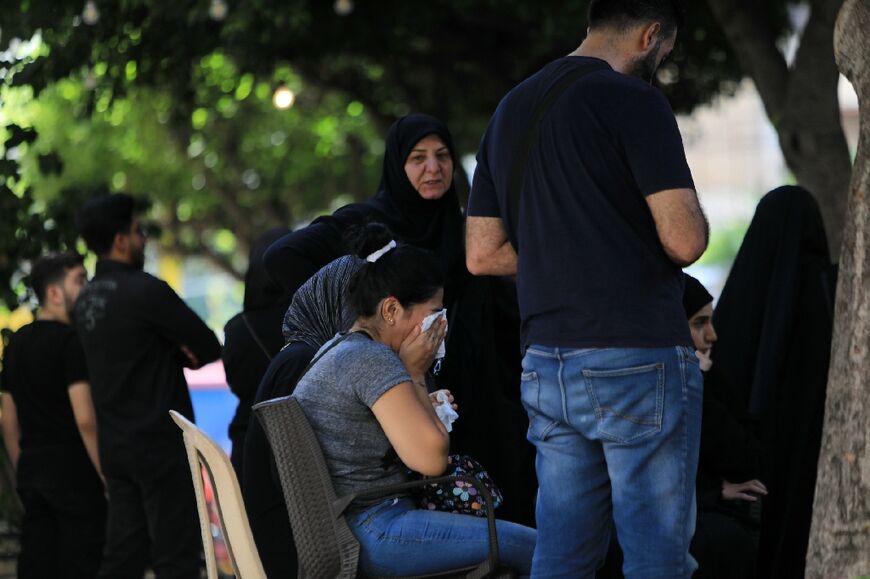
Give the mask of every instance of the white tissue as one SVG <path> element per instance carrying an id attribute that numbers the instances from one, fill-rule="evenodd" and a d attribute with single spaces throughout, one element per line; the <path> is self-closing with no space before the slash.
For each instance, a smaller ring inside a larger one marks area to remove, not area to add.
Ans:
<path id="1" fill-rule="evenodd" d="M 449 401 L 447 392 L 443 391 L 437 391 L 436 398 L 438 403 L 435 407 L 436 414 L 444 425 L 448 433 L 452 431 L 452 423 L 459 418 L 458 413 L 454 410 Z"/>
<path id="2" fill-rule="evenodd" d="M 436 321 L 443 318 L 446 319 L 446 307 L 428 316 L 423 319 L 421 328 L 423 332 L 428 331 Z M 445 340 L 442 339 L 435 357 L 437 359 L 443 358 L 446 355 Z"/>

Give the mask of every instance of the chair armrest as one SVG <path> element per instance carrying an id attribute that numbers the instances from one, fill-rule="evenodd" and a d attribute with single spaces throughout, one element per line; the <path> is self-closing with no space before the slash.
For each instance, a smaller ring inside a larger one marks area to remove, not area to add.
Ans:
<path id="1" fill-rule="evenodd" d="M 472 485 L 485 500 L 485 507 L 488 526 L 489 552 L 487 559 L 466 576 L 470 579 L 486 577 L 498 568 L 499 555 L 498 548 L 496 523 L 492 495 L 480 480 L 475 477 L 467 475 L 450 475 L 438 477 L 429 478 L 368 489 L 338 498 L 333 504 L 334 517 L 340 517 L 354 500 L 370 496 L 387 495 L 394 493 L 421 487 L 431 484 L 441 484 L 459 481 Z"/>

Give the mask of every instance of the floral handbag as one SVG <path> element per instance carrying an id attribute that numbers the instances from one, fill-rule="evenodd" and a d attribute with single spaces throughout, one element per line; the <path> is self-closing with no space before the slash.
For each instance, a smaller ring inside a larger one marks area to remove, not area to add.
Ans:
<path id="1" fill-rule="evenodd" d="M 471 484 L 463 481 L 456 481 L 452 483 L 436 483 L 424 486 L 413 492 L 418 508 L 481 516 L 486 516 L 486 509 L 485 500 Z M 484 467 L 474 459 L 466 455 L 453 454 L 448 456 L 448 464 L 443 476 L 452 476 L 459 475 L 472 476 L 480 480 L 490 493 L 493 500 L 493 508 L 500 506 L 504 500 L 502 494 Z"/>

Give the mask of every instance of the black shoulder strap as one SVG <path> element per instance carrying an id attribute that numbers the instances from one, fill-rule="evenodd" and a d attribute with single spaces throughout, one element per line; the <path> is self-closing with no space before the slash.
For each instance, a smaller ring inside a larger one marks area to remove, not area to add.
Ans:
<path id="1" fill-rule="evenodd" d="M 581 66 L 570 72 L 551 88 L 533 111 L 529 125 L 515 157 L 508 186 L 508 193 L 507 197 L 509 221 L 507 229 L 514 248 L 518 252 L 518 243 L 517 234 L 519 222 L 519 214 L 520 196 L 529 155 L 534 144 L 537 140 L 540 123 L 558 98 L 574 83 L 590 73 L 609 68 L 607 63 L 597 60 Z"/>
<path id="2" fill-rule="evenodd" d="M 270 362 L 273 358 L 255 330 L 244 312 L 243 312 L 241 317 L 250 334 L 258 346 Z"/>

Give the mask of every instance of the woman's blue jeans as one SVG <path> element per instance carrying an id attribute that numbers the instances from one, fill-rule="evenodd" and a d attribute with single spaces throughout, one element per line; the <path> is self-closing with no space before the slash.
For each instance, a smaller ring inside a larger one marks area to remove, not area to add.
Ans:
<path id="1" fill-rule="evenodd" d="M 427 574 L 475 565 L 487 558 L 489 550 L 487 521 L 483 517 L 417 509 L 409 498 L 388 500 L 346 517 L 348 524 L 361 545 L 360 564 L 365 575 L 387 576 Z M 519 576 L 529 576 L 536 535 L 535 530 L 506 521 L 496 521 L 500 561 L 515 570 Z"/>
<path id="2" fill-rule="evenodd" d="M 540 484 L 536 512 L 538 540 L 533 563 L 532 577 L 593 578 L 606 554 L 613 525 L 624 554 L 624 572 L 627 579 L 652 578 L 689 579 L 697 565 L 688 552 L 695 525 L 695 482 L 699 447 L 703 383 L 695 353 L 686 347 L 619 349 L 569 349 L 531 346 L 523 359 L 522 400 L 530 419 L 528 438 L 537 448 L 536 470 Z"/>

